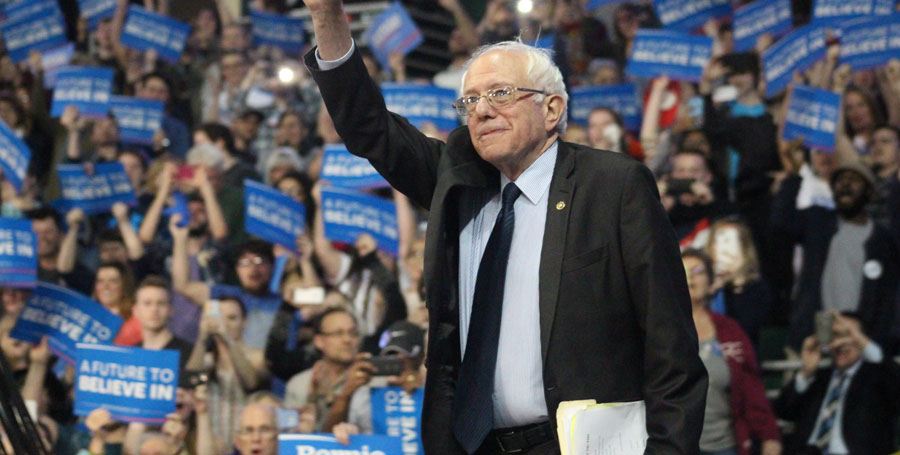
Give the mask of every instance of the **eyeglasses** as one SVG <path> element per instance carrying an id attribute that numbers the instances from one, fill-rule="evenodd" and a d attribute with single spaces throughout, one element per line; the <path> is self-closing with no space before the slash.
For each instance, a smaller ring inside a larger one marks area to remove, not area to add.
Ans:
<path id="1" fill-rule="evenodd" d="M 262 426 L 258 427 L 248 427 L 240 428 L 238 432 L 240 436 L 249 437 L 255 434 L 265 438 L 270 437 L 275 435 L 276 429 L 270 426 Z"/>
<path id="2" fill-rule="evenodd" d="M 262 257 L 254 256 L 255 257 L 240 259 L 237 263 L 238 267 L 259 266 L 266 262 Z"/>
<path id="3" fill-rule="evenodd" d="M 336 330 L 338 331 L 326 332 L 322 332 L 318 335 L 329 337 L 341 337 L 348 336 L 352 338 L 359 338 L 360 334 L 358 330 Z"/>
<path id="4" fill-rule="evenodd" d="M 460 97 L 453 105 L 457 112 L 461 116 L 466 116 L 473 112 L 481 98 L 486 98 L 489 104 L 496 109 L 510 104 L 516 101 L 515 92 L 522 92 L 546 94 L 544 91 L 534 89 L 505 86 L 488 90 L 484 95 L 476 96 L 472 95 Z"/>

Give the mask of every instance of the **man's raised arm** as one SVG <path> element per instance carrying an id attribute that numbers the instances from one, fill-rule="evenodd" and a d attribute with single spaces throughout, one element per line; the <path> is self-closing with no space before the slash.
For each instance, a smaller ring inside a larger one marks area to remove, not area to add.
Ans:
<path id="1" fill-rule="evenodd" d="M 328 61 L 338 60 L 348 52 L 352 45 L 352 38 L 349 26 L 343 9 L 342 0 L 307 0 L 305 3 L 310 12 L 314 27 L 314 31 L 318 48 L 318 56 L 322 59 Z"/>

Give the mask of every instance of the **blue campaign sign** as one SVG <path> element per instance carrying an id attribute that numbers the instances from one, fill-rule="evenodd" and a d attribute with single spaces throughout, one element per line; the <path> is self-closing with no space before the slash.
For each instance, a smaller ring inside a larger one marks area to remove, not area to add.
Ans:
<path id="1" fill-rule="evenodd" d="M 64 20 L 55 1 L 52 6 L 46 6 L 52 10 L 39 9 L 28 14 L 19 13 L 15 10 L 9 11 L 17 16 L 12 20 L 5 20 L 0 28 L 7 51 L 13 61 L 18 63 L 27 59 L 30 51 L 42 51 L 63 45 L 66 41 Z M 16 8 L 31 8 L 32 3 L 20 3 Z"/>
<path id="2" fill-rule="evenodd" d="M 0 218 L 0 283 L 7 287 L 26 288 L 31 288 L 35 286 L 37 281 L 37 254 L 36 236 L 32 230 L 31 221 L 27 219 L 11 218 Z"/>
<path id="3" fill-rule="evenodd" d="M 10 334 L 14 338 L 37 344 L 43 336 L 47 336 L 51 350 L 62 359 L 70 364 L 74 365 L 77 343 L 111 344 L 123 321 L 122 318 L 112 313 L 100 304 L 81 294 L 58 285 L 39 281 Z"/>
<path id="4" fill-rule="evenodd" d="M 671 79 L 678 80 L 700 81 L 703 70 L 711 56 L 713 42 L 711 38 L 673 31 L 640 29 L 634 41 L 632 52 L 627 64 L 626 73 L 631 76 L 652 78 L 662 75 L 668 75 Z"/>
<path id="5" fill-rule="evenodd" d="M 854 21 L 842 30 L 840 49 L 839 65 L 848 64 L 855 70 L 868 69 L 884 65 L 892 58 L 900 57 L 900 13 L 888 16 L 876 16 L 866 20 Z"/>
<path id="6" fill-rule="evenodd" d="M 814 22 L 831 19 L 839 18 L 843 19 L 856 16 L 888 15 L 893 12 L 895 0 L 815 0 L 812 12 Z"/>
<path id="7" fill-rule="evenodd" d="M 69 42 L 61 46 L 43 53 L 41 57 L 41 64 L 44 74 L 44 88 L 49 90 L 54 88 L 57 76 L 60 70 L 69 64 L 74 54 L 74 43 Z"/>
<path id="8" fill-rule="evenodd" d="M 378 249 L 386 252 L 396 257 L 398 249 L 398 235 L 396 211 L 395 204 L 391 201 L 351 190 L 336 188 L 322 189 L 322 213 L 325 226 L 325 234 L 328 239 L 340 243 L 353 244 L 361 234 L 368 233 L 376 240 Z"/>
<path id="9" fill-rule="evenodd" d="M 421 426 L 420 426 L 424 396 L 424 389 L 419 388 L 411 395 L 399 387 L 371 388 L 371 410 L 373 430 L 375 434 L 385 434 L 402 439 L 402 455 L 423 455 L 424 451 L 421 441 Z"/>
<path id="10" fill-rule="evenodd" d="M 296 238 L 305 231 L 306 217 L 305 206 L 279 191 L 264 184 L 248 179 L 244 179 L 245 229 L 247 233 L 257 236 L 267 241 L 284 246 L 292 250 L 296 250 Z"/>
<path id="11" fill-rule="evenodd" d="M 750 51 L 755 47 L 757 39 L 766 32 L 776 38 L 790 31 L 792 27 L 792 13 L 790 0 L 757 0 L 735 10 L 733 25 L 733 33 L 735 50 L 739 52 Z"/>
<path id="12" fill-rule="evenodd" d="M 59 70 L 56 77 L 56 82 L 53 94 L 51 113 L 51 117 L 60 117 L 67 105 L 75 105 L 78 109 L 80 115 L 91 117 L 102 117 L 108 115 L 113 77 L 113 69 L 109 68 L 85 67 L 70 66 Z"/>
<path id="13" fill-rule="evenodd" d="M 701 26 L 708 20 L 730 15 L 732 11 L 731 2 L 727 0 L 654 0 L 654 8 L 664 28 L 688 32 Z"/>
<path id="14" fill-rule="evenodd" d="M 4 8 L 5 20 L 10 21 L 16 21 L 25 17 L 31 16 L 39 13 L 44 16 L 57 15 L 61 14 L 58 4 L 55 0 L 36 0 L 38 1 L 21 2 L 9 5 Z"/>
<path id="15" fill-rule="evenodd" d="M 75 415 L 85 416 L 98 407 L 107 409 L 115 421 L 163 424 L 166 415 L 175 411 L 176 407 L 175 401 L 179 375 L 179 350 L 158 350 L 79 343 L 77 347 L 76 367 L 77 375 L 75 389 Z"/>
<path id="16" fill-rule="evenodd" d="M 181 55 L 190 31 L 190 26 L 181 22 L 162 15 L 151 12 L 135 5 L 131 5 L 128 12 L 128 16 L 123 29 L 120 40 L 123 45 L 142 51 L 154 49 L 162 59 L 172 62 L 177 62 Z"/>
<path id="17" fill-rule="evenodd" d="M 826 48 L 826 27 L 810 24 L 797 29 L 785 36 L 764 52 L 762 56 L 763 70 L 763 76 L 766 83 L 766 96 L 770 98 L 785 88 L 791 80 L 794 71 L 803 71 L 807 69 L 825 56 Z"/>
<path id="18" fill-rule="evenodd" d="M 110 111 L 115 118 L 120 131 L 120 140 L 127 143 L 142 144 L 152 144 L 154 133 L 161 128 L 163 116 L 164 105 L 161 101 L 147 100 L 122 96 L 112 96 L 110 100 Z"/>
<path id="19" fill-rule="evenodd" d="M 573 123 L 586 127 L 590 112 L 596 108 L 603 107 L 612 109 L 620 115 L 627 130 L 638 131 L 641 126 L 641 119 L 642 107 L 637 94 L 637 87 L 633 84 L 621 84 L 619 85 L 587 86 L 576 87 L 571 90 L 569 106 L 570 116 Z"/>
<path id="20" fill-rule="evenodd" d="M 305 42 L 304 20 L 298 18 L 261 12 L 255 10 L 251 10 L 252 30 L 252 36 L 255 45 L 269 45 L 281 48 L 286 52 L 297 52 L 301 49 Z"/>
<path id="21" fill-rule="evenodd" d="M 364 42 L 368 44 L 379 61 L 384 68 L 389 68 L 389 55 L 395 51 L 406 55 L 423 41 L 423 37 L 419 29 L 401 3 L 395 2 L 378 16 L 377 16 L 363 36 Z"/>
<path id="22" fill-rule="evenodd" d="M 0 168 L 4 177 L 20 192 L 26 175 L 31 156 L 31 151 L 25 142 L 18 138 L 14 131 L 7 126 L 1 119 L 0 122 Z"/>
<path id="23" fill-rule="evenodd" d="M 93 30 L 99 24 L 102 19 L 112 17 L 117 6 L 117 0 L 79 0 L 79 11 L 81 16 L 87 20 L 89 29 Z"/>
<path id="24" fill-rule="evenodd" d="M 360 435 L 350 436 L 350 445 L 340 444 L 332 434 L 278 434 L 278 455 L 397 455 L 402 453 L 400 439 L 395 437 L 380 435 Z"/>
<path id="25" fill-rule="evenodd" d="M 426 122 L 432 123 L 440 130 L 448 132 L 459 126 L 459 115 L 452 106 L 457 96 L 455 90 L 428 85 L 418 84 L 385 83 L 380 87 L 388 110 L 404 117 L 417 127 L 421 128 Z"/>
<path id="26" fill-rule="evenodd" d="M 332 185 L 343 188 L 356 189 L 368 189 L 389 187 L 388 183 L 366 159 L 351 154 L 343 144 L 330 144 L 325 146 L 325 150 L 320 178 L 327 181 Z"/>
<path id="27" fill-rule="evenodd" d="M 802 136 L 804 145 L 828 150 L 834 148 L 838 117 L 841 106 L 841 95 L 832 92 L 816 88 L 804 86 L 796 86 L 793 90 L 789 105 L 784 127 L 783 138 L 788 141 Z"/>
<path id="28" fill-rule="evenodd" d="M 62 198 L 65 209 L 80 208 L 88 215 L 109 212 L 113 203 L 122 202 L 131 205 L 137 201 L 130 180 L 120 162 L 95 164 L 93 174 L 89 175 L 85 172 L 84 167 L 78 164 L 65 164 L 57 166 L 58 174 L 62 191 Z"/>

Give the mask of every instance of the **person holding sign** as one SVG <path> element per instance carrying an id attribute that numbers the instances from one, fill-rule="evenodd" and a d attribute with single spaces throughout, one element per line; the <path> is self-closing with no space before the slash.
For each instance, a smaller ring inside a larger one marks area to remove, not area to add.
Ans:
<path id="1" fill-rule="evenodd" d="M 562 401 L 593 398 L 600 402 L 646 401 L 647 453 L 694 454 L 698 449 L 707 384 L 690 315 L 690 301 L 676 240 L 659 201 L 651 172 L 631 158 L 558 141 L 566 126 L 567 96 L 561 74 L 545 51 L 512 41 L 476 51 L 463 79 L 463 97 L 454 105 L 469 127 L 452 131 L 446 143 L 425 137 L 402 119 L 387 112 L 376 84 L 369 78 L 352 38 L 341 0 L 307 0 L 319 46 L 304 57 L 339 132 L 350 152 L 367 158 L 393 186 L 429 212 L 425 274 L 430 321 L 428 367 L 422 427 L 426 454 L 492 454 L 513 451 L 527 455 L 559 453 L 553 417 Z"/>

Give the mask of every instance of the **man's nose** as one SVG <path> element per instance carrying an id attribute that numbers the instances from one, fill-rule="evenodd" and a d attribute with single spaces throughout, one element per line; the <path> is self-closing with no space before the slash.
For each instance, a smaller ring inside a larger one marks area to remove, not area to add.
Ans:
<path id="1" fill-rule="evenodd" d="M 496 109 L 490 103 L 487 96 L 482 96 L 476 101 L 475 108 L 473 114 L 479 117 L 486 118 L 492 117 L 496 113 Z"/>

